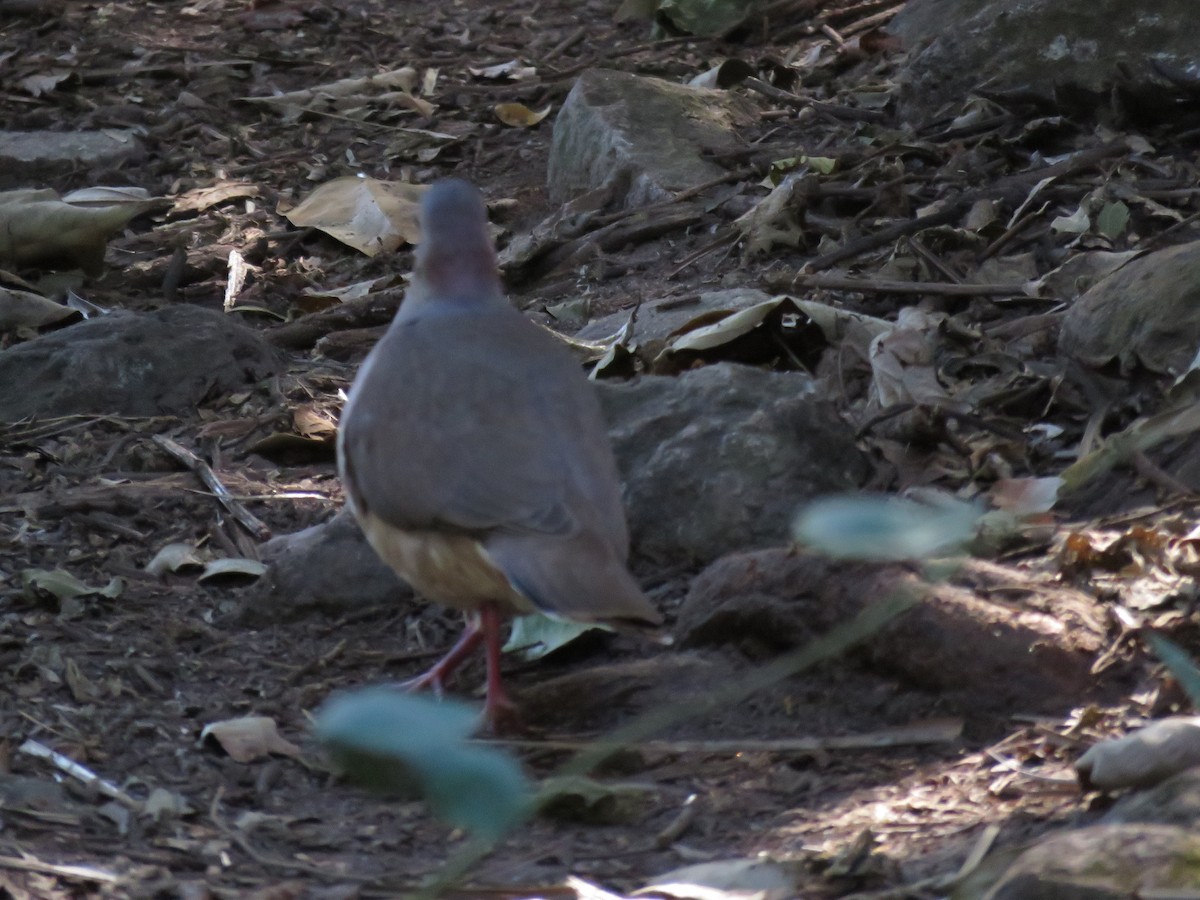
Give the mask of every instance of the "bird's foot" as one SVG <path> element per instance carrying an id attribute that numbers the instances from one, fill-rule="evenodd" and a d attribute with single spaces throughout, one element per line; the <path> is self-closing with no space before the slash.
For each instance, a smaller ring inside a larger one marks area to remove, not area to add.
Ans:
<path id="1" fill-rule="evenodd" d="M 496 737 L 529 734 L 529 730 L 526 726 L 516 705 L 506 693 L 502 693 L 499 697 L 489 694 L 481 716 L 479 734 Z"/>
<path id="2" fill-rule="evenodd" d="M 444 696 L 445 682 L 463 661 L 479 646 L 484 637 L 477 623 L 472 622 L 465 630 L 457 642 L 443 658 L 425 672 L 415 677 L 392 685 L 397 689 L 412 692 L 429 689 L 439 700 Z"/>
<path id="3" fill-rule="evenodd" d="M 444 674 L 436 666 L 425 672 L 412 678 L 397 682 L 393 682 L 389 686 L 397 690 L 408 692 L 416 692 L 428 690 L 439 700 L 443 698 L 445 689 L 444 680 Z"/>

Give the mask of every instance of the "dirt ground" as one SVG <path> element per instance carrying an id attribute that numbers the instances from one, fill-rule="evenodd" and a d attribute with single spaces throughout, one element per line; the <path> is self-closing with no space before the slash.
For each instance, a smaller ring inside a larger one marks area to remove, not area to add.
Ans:
<path id="1" fill-rule="evenodd" d="M 343 502 L 329 446 L 284 459 L 248 450 L 269 434 L 294 431 L 299 407 L 332 420 L 366 342 L 341 337 L 330 356 L 297 346 L 289 375 L 247 394 L 214 398 L 187 417 L 89 418 L 0 426 L 0 659 L 7 687 L 0 696 L 0 886 L 14 897 L 375 897 L 400 895 L 440 869 L 467 839 L 430 818 L 417 800 L 369 796 L 332 775 L 308 733 L 311 712 L 335 690 L 408 676 L 451 641 L 457 622 L 441 610 L 395 605 L 249 627 L 239 618 L 246 580 L 149 575 L 143 567 L 160 547 L 182 540 L 245 556 L 256 545 L 197 482 L 148 442 L 166 434 L 204 454 L 224 481 L 278 535 L 327 519 Z M 553 212 L 544 187 L 552 118 L 529 130 L 501 125 L 491 110 L 498 101 L 559 108 L 577 72 L 598 65 L 681 80 L 728 56 L 798 58 L 828 39 L 823 22 L 852 34 L 855 23 L 891 6 L 796 5 L 769 40 L 757 31 L 732 40 L 650 39 L 646 22 L 613 22 L 614 2 L 502 4 L 352 0 L 290 4 L 205 0 L 149 2 L 64 3 L 55 14 L 0 18 L 2 125 L 14 129 L 140 129 L 147 155 L 114 171 L 64 173 L 51 187 L 130 183 L 167 197 L 219 182 L 254 184 L 260 191 L 192 213 L 139 220 L 110 245 L 107 273 L 80 289 L 94 304 L 138 309 L 160 305 L 172 270 L 172 301 L 221 308 L 229 250 L 238 248 L 256 270 L 238 303 L 267 311 L 244 320 L 266 330 L 304 309 L 303 290 L 408 271 L 407 252 L 369 259 L 312 230 L 293 229 L 275 210 L 328 178 L 357 173 L 424 183 L 454 173 L 482 185 L 507 241 Z M 1096 800 L 1079 796 L 1069 767 L 1081 747 L 1132 717 L 1169 709 L 1174 697 L 1104 604 L 1122 593 L 1083 579 L 1075 598 L 1092 605 L 1096 685 L 1054 713 L 954 702 L 889 671 L 835 662 L 770 687 L 745 702 L 673 728 L 663 744 L 629 753 L 610 774 L 647 787 L 634 810 L 601 822 L 539 816 L 469 871 L 457 892 L 462 897 L 571 897 L 566 875 L 625 892 L 683 864 L 763 854 L 799 861 L 805 897 L 940 895 L 924 878 L 953 873 L 993 825 L 1004 847 L 1095 814 Z M 525 273 L 511 284 L 515 300 L 530 311 L 586 290 L 596 315 L 650 298 L 737 285 L 766 286 L 820 251 L 815 244 L 747 260 L 726 240 L 731 219 L 764 192 L 738 170 L 787 156 L 848 153 L 872 119 L 804 118 L 759 97 L 766 114 L 746 135 L 746 158 L 719 161 L 732 172 L 703 226 L 656 237 L 565 270 Z M 904 173 L 937 193 L 959 190 L 965 158 L 996 179 L 1029 166 L 1032 156 L 1087 147 L 1093 126 L 1064 119 L 1029 137 L 1020 111 L 987 132 L 871 145 L 858 189 L 875 187 L 878 201 L 848 192 L 812 216 L 816 231 L 860 234 L 872 218 L 912 214 Z M 694 678 L 686 653 L 616 640 L 593 642 L 538 664 L 513 664 L 512 685 L 533 707 L 537 736 L 514 747 L 534 775 L 551 772 L 578 746 L 630 714 L 620 694 L 599 705 L 608 665 L 644 665 L 665 696 Z M 405 66 L 439 69 L 433 120 L 412 112 L 312 115 L 290 122 L 250 98 Z M 1052 526 L 998 555 L 987 590 L 1020 615 L 1028 599 L 1058 591 L 1065 577 Z M 1092 518 L 1134 509 L 1100 522 L 1113 535 L 1166 510 L 1187 525 L 1189 507 L 1165 505 L 1166 482 L 1118 470 L 1076 506 Z M 920 469 L 953 489 L 979 476 L 988 453 L 967 439 L 941 442 L 900 465 L 893 441 L 874 445 L 880 486 L 894 490 Z M 270 716 L 303 753 L 239 763 L 199 735 L 206 724 L 245 715 Z M 996 419 L 1011 423 L 1052 406 L 1069 439 L 1088 419 L 1071 386 L 1051 387 L 1053 344 L 1025 392 L 994 401 Z M 120 595 L 63 602 L 22 588 L 23 570 L 61 567 L 92 585 L 123 579 Z M 141 802 L 160 788 L 160 814 L 138 814 L 21 748 L 30 740 L 55 749 Z M 845 86 L 887 81 L 887 57 L 841 60 L 826 51 L 814 95 L 833 101 Z M 767 741 L 857 735 L 922 726 L 937 736 L 923 743 L 778 750 Z M 972 322 L 999 325 L 1044 314 L 1046 304 L 997 306 L 983 296 L 946 304 Z M 695 572 L 640 572 L 670 617 Z M 490 80 L 469 71 L 518 58 L 538 71 L 525 82 Z M 41 97 L 16 89 L 18 78 L 63 69 L 72 76 Z M 695 651 L 723 672 L 743 671 L 757 662 L 729 648 Z M 887 318 L 909 299 L 887 294 L 846 298 L 846 303 Z M 1053 474 L 1054 454 L 1028 452 L 1015 474 Z M 432 156 L 417 128 L 454 136 Z M 1160 614 L 1187 638 L 1191 619 L 1173 608 Z M 1019 235 L 1005 251 L 1038 244 L 1043 232 Z M 538 687 L 563 677 L 567 688 L 538 700 Z M 738 750 L 684 742 L 739 741 Z M 460 690 L 478 680 L 478 666 L 457 681 Z"/>

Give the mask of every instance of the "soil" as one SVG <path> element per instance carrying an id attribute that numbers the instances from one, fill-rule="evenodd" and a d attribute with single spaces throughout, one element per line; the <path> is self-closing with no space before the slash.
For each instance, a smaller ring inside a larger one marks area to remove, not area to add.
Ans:
<path id="1" fill-rule="evenodd" d="M 275 535 L 327 520 L 343 503 L 328 440 L 254 452 L 261 439 L 332 421 L 368 340 L 333 334 L 337 358 L 293 345 L 289 374 L 255 390 L 215 397 L 187 415 L 134 419 L 83 416 L 0 428 L 0 659 L 7 687 L 0 695 L 0 885 L 15 897 L 139 896 L 312 898 L 398 896 L 441 870 L 469 839 L 432 818 L 416 798 L 371 796 L 334 775 L 309 733 L 311 713 L 334 691 L 409 676 L 453 640 L 458 623 L 449 613 L 407 602 L 251 626 L 238 614 L 251 588 L 237 575 L 198 580 L 194 570 L 154 577 L 144 567 L 160 548 L 177 541 L 253 558 L 258 544 L 189 473 L 149 442 L 163 434 L 194 448 Z M 408 271 L 408 250 L 367 258 L 315 231 L 292 228 L 275 210 L 330 178 L 357 173 L 423 183 L 454 173 L 483 186 L 505 243 L 554 212 L 544 184 L 553 116 L 532 129 L 502 126 L 492 111 L 499 101 L 559 106 L 579 70 L 598 65 L 681 80 L 728 56 L 802 59 L 817 43 L 826 47 L 813 95 L 825 100 L 889 77 L 889 57 L 833 55 L 822 22 L 850 32 L 864 16 L 848 3 L 798 4 L 779 31 L 650 41 L 645 21 L 613 22 L 615 3 L 550 0 L 524 5 L 359 0 L 250 4 L 219 0 L 149 4 L 117 0 L 0 19 L 3 125 L 12 130 L 138 128 L 147 152 L 110 170 L 66 173 L 47 182 L 60 191 L 93 184 L 134 184 L 163 197 L 222 182 L 253 183 L 260 191 L 195 212 L 137 220 L 109 245 L 107 273 L 80 289 L 93 304 L 140 309 L 185 302 L 221 309 L 230 249 L 241 251 L 254 271 L 238 301 L 245 321 L 266 332 L 307 309 L 304 291 Z M 451 893 L 466 897 L 576 897 L 567 875 L 625 892 L 684 864 L 766 854 L 795 861 L 804 897 L 937 895 L 925 878 L 953 873 L 995 825 L 1003 847 L 1094 816 L 1097 799 L 1080 796 L 1070 765 L 1083 747 L 1134 717 L 1174 709 L 1179 699 L 1110 608 L 1127 598 L 1129 571 L 1098 557 L 1066 567 L 1055 534 L 1127 535 L 1133 526 L 1187 533 L 1190 506 L 1169 504 L 1176 485 L 1154 467 L 1111 471 L 1074 507 L 1094 518 L 1042 529 L 996 551 L 987 571 L 969 568 L 952 577 L 957 590 L 991 601 L 989 616 L 1060 615 L 1054 598 L 1070 587 L 1070 616 L 1090 622 L 1087 641 L 1072 627 L 1036 639 L 1087 659 L 1088 682 L 1038 700 L 1029 690 L 972 678 L 957 693 L 944 688 L 972 656 L 950 645 L 921 661 L 937 678 L 915 676 L 894 636 L 886 657 L 861 653 L 785 679 L 743 701 L 688 720 L 601 771 L 647 788 L 635 808 L 597 822 L 577 812 L 535 818 L 466 872 Z M 758 96 L 765 113 L 713 195 L 703 226 L 653 237 L 557 270 L 511 274 L 513 299 L 544 322 L 544 306 L 587 292 L 594 317 L 648 299 L 736 285 L 769 286 L 821 251 L 817 243 L 744 258 L 727 238 L 734 218 L 762 194 L 763 164 L 797 154 L 857 156 L 870 201 L 849 191 L 812 213 L 813 232 L 857 236 L 934 198 L 962 191 L 964 159 L 997 180 L 1033 165 L 1033 158 L 1098 145 L 1092 121 L 1065 119 L 1022 132 L 1033 113 L 1016 109 L 990 131 L 871 144 L 871 117 L 807 116 Z M 547 775 L 603 731 L 689 692 L 718 689 L 782 650 L 750 632 L 721 646 L 653 647 L 621 637 L 594 639 L 508 673 L 535 735 L 511 745 L 533 775 Z M 1052 420 L 1077 439 L 1092 410 L 1077 382 L 1057 382 L 1053 342 L 1042 342 L 1025 391 L 990 400 L 984 423 L 965 418 L 923 447 L 908 434 L 865 432 L 882 487 L 892 491 L 915 482 L 954 489 L 1007 474 L 1048 475 L 1062 465 L 1049 450 L 1007 452 L 1011 423 Z M 252 98 L 404 66 L 439 70 L 432 120 L 410 110 L 359 117 L 352 109 L 289 120 Z M 300 751 L 240 762 L 200 732 L 213 721 L 267 715 Z M 27 740 L 50 747 L 141 802 L 160 788 L 161 814 L 136 814 L 27 749 Z M 22 586 L 22 572 L 60 567 L 93 586 L 121 578 L 119 594 L 65 600 Z M 998 304 L 984 297 L 946 300 L 945 310 L 993 328 L 1047 314 L 1046 303 Z M 673 621 L 697 572 L 637 572 Z M 888 319 L 912 300 L 899 294 L 817 293 Z M 1086 383 L 1118 397 L 1107 422 L 1129 421 L 1138 385 L 1113 380 Z M 1192 620 L 1169 592 L 1154 621 L 1188 644 Z M 518 58 L 537 70 L 527 81 L 488 80 L 469 71 Z M 40 97 L 16 89 L 18 78 L 66 69 L 72 77 Z M 844 381 L 836 401 L 849 416 L 861 397 L 862 369 Z M 1046 244 L 1044 227 L 993 249 L 1001 255 Z M 924 727 L 926 741 L 869 741 L 867 735 Z M 379 328 L 390 310 L 361 310 L 355 327 Z M 456 137 L 435 155 L 416 128 Z M 483 671 L 473 663 L 454 685 L 468 693 Z M 1172 136 L 1166 125 L 1153 138 L 1165 156 Z M 1168 565 L 1138 556 L 1144 574 Z M 818 739 L 780 750 L 771 740 Z M 1009 623 L 980 620 L 983 635 Z"/>

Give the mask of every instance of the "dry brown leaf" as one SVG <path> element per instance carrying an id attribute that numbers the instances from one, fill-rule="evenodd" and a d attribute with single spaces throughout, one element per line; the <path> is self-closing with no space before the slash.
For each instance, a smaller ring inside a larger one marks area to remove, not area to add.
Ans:
<path id="1" fill-rule="evenodd" d="M 269 717 L 250 716 L 210 723 L 203 730 L 200 738 L 202 742 L 209 737 L 215 740 L 228 755 L 236 761 L 246 763 L 274 754 L 297 757 L 301 754 L 300 748 L 279 735 L 275 720 Z"/>
<path id="2" fill-rule="evenodd" d="M 22 328 L 34 329 L 62 321 L 78 314 L 70 308 L 34 293 L 0 287 L 0 333 L 15 331 Z"/>
<path id="3" fill-rule="evenodd" d="M 335 424 L 313 404 L 305 404 L 296 408 L 293 413 L 293 423 L 297 433 L 307 438 L 320 439 L 332 439 L 336 434 L 337 429 Z"/>
<path id="4" fill-rule="evenodd" d="M 501 122 L 512 127 L 532 127 L 545 119 L 552 109 L 552 104 L 546 106 L 543 110 L 536 112 L 531 110 L 522 103 L 501 103 L 494 106 L 494 113 Z"/>
<path id="5" fill-rule="evenodd" d="M 233 199 L 256 197 L 260 194 L 260 187 L 256 184 L 241 182 L 225 181 L 189 191 L 176 198 L 171 213 L 199 212 Z"/>
<path id="6" fill-rule="evenodd" d="M 345 176 L 321 185 L 296 207 L 283 214 L 297 227 L 315 227 L 342 242 L 370 256 L 393 251 L 405 243 L 418 243 L 420 234 L 417 216 L 418 205 L 426 186 L 351 176 Z"/>
<path id="7" fill-rule="evenodd" d="M 949 399 L 949 394 L 939 381 L 933 364 L 935 349 L 936 320 L 919 310 L 909 308 L 900 311 L 896 328 L 875 338 L 870 346 L 870 362 L 873 374 L 873 387 L 877 401 L 883 409 L 898 403 L 936 404 Z"/>

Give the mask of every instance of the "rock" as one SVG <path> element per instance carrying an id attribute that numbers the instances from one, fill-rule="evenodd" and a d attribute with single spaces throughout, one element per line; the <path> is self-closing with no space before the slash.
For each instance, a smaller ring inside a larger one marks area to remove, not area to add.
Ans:
<path id="1" fill-rule="evenodd" d="M 771 372 L 722 362 L 673 376 L 645 376 L 627 384 L 598 383 L 622 479 L 634 558 L 666 566 L 703 564 L 735 549 L 786 544 L 790 520 L 798 504 L 816 495 L 856 489 L 870 473 L 869 463 L 855 445 L 853 433 L 828 404 L 815 396 L 812 378 L 804 374 Z"/>
<path id="2" fill-rule="evenodd" d="M 1122 798 L 1102 819 L 1109 824 L 1136 823 L 1151 823 L 1165 825 L 1176 825 L 1194 830 L 1200 822 L 1200 768 L 1192 768 L 1179 773 L 1148 790 L 1130 794 Z"/>
<path id="3" fill-rule="evenodd" d="M 1200 343 L 1200 241 L 1167 248 L 1131 261 L 1090 288 L 1067 311 L 1060 334 L 1060 351 L 1098 368 L 1116 359 L 1124 373 L 1140 364 L 1153 372 L 1178 375 L 1187 370 Z"/>
<path id="4" fill-rule="evenodd" d="M 36 338 L 0 352 L 0 384 L 21 386 L 21 390 L 0 392 L 0 421 L 13 421 L 34 415 L 43 418 L 75 414 L 158 415 L 191 409 L 210 397 L 240 389 L 284 368 L 284 357 L 255 333 L 224 315 L 189 304 L 147 312 L 115 311 Z"/>
<path id="5" fill-rule="evenodd" d="M 920 591 L 923 599 L 913 608 L 865 643 L 853 657 L 872 671 L 888 671 L 919 688 L 940 694 L 947 708 L 966 713 L 1027 710 L 1063 712 L 1077 705 L 1091 685 L 1090 666 L 1103 641 L 1103 634 L 1090 635 L 1068 610 L 1052 615 L 990 603 L 971 591 L 947 584 L 923 587 L 904 566 L 834 563 L 815 555 L 780 548 L 730 555 L 713 563 L 695 578 L 678 613 L 676 633 L 682 646 L 730 645 L 758 658 L 802 645 L 857 615 L 867 604 L 901 590 Z"/>
<path id="6" fill-rule="evenodd" d="M 647 376 L 627 385 L 598 384 L 622 478 L 634 560 L 657 567 L 703 564 L 732 549 L 785 543 L 795 506 L 812 495 L 854 489 L 867 475 L 870 465 L 855 446 L 852 431 L 813 392 L 811 378 L 802 374 L 768 372 L 731 364 L 716 364 L 675 377 Z M 330 522 L 270 541 L 263 550 L 272 571 L 249 602 L 276 617 L 284 607 L 338 611 L 395 598 L 396 582 L 343 512 Z"/>
<path id="7" fill-rule="evenodd" d="M 129 130 L 106 129 L 101 131 L 63 132 L 41 131 L 26 132 L 0 131 L 0 190 L 24 186 L 33 181 L 61 174 L 65 171 L 78 170 L 84 171 L 116 163 L 141 154 L 142 148 L 134 132 Z"/>
<path id="8" fill-rule="evenodd" d="M 1119 83 L 1123 91 L 1163 101 L 1162 78 L 1153 72 L 1150 61 L 1184 72 L 1200 67 L 1200 52 L 1194 39 L 1195 7 L 1193 0 L 1160 0 L 1150 9 L 1118 0 L 1096 0 L 1086 3 L 1030 2 L 1026 0 L 910 0 L 887 28 L 912 51 L 900 74 L 902 111 L 906 115 L 932 117 L 946 104 L 958 105 L 974 89 L 985 84 L 990 92 L 1015 92 L 1084 107 L 1108 103 L 1110 88 Z"/>
<path id="9" fill-rule="evenodd" d="M 810 640 L 836 623 L 840 610 L 831 610 L 832 616 L 825 615 L 825 608 L 814 613 L 813 606 L 821 603 L 821 586 L 840 568 L 824 557 L 777 548 L 759 552 L 731 554 L 711 564 L 694 579 L 679 611 L 675 630 L 683 647 L 733 646 L 749 657 L 760 659 L 794 648 Z"/>
<path id="10" fill-rule="evenodd" d="M 262 560 L 269 565 L 268 572 L 249 593 L 239 613 L 240 619 L 247 624 L 260 625 L 296 619 L 312 613 L 338 614 L 360 608 L 415 600 L 412 590 L 379 558 L 368 544 L 351 512 L 344 507 L 330 520 L 296 533 L 275 537 L 261 546 Z"/>
<path id="11" fill-rule="evenodd" d="M 622 204 L 628 208 L 670 198 L 674 192 L 720 177 L 726 170 L 701 156 L 704 150 L 731 149 L 737 145 L 733 130 L 756 119 L 753 107 L 743 99 L 723 91 L 686 87 L 665 80 L 594 68 L 582 73 L 565 101 L 555 123 L 548 167 L 548 190 L 552 200 L 558 204 L 628 173 L 631 182 Z"/>
<path id="12" fill-rule="evenodd" d="M 1051 834 L 1020 855 L 991 889 L 982 894 L 972 891 L 969 895 L 987 900 L 1125 900 L 1130 897 L 1171 896 L 1193 896 L 1200 887 L 1200 870 L 1194 863 L 1200 853 L 1200 837 L 1181 828 L 1148 824 L 1102 825 Z"/>
<path id="13" fill-rule="evenodd" d="M 589 730 L 608 727 L 627 720 L 638 712 L 675 703 L 694 697 L 699 701 L 706 693 L 726 683 L 736 671 L 728 662 L 691 653 L 678 654 L 660 654 L 647 658 L 599 665 L 554 677 L 542 677 L 517 691 L 520 707 L 530 724 L 544 723 L 558 730 Z"/>
<path id="14" fill-rule="evenodd" d="M 1177 716 L 1153 722 L 1122 737 L 1103 741 L 1089 748 L 1077 762 L 1075 767 L 1081 783 L 1085 788 L 1108 791 L 1132 787 L 1149 787 L 1190 768 L 1200 765 L 1200 717 Z"/>

